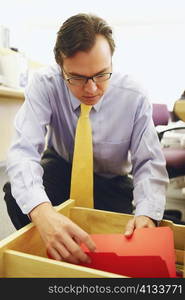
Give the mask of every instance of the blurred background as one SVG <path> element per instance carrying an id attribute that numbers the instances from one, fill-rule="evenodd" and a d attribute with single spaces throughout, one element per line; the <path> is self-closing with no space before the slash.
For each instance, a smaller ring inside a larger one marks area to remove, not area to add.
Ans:
<path id="1" fill-rule="evenodd" d="M 83 12 L 96 14 L 105 19 L 112 26 L 116 43 L 116 51 L 113 58 L 113 69 L 125 74 L 129 74 L 136 78 L 143 86 L 147 90 L 152 103 L 165 105 L 167 113 L 173 112 L 174 104 L 183 94 L 185 87 L 185 19 L 184 15 L 185 9 L 185 0 L 117 0 L 113 1 L 101 0 L 88 1 L 84 0 L 73 1 L 53 0 L 7 0 L 1 1 L 0 12 L 0 134 L 1 138 L 0 157 L 0 221 L 0 239 L 8 235 L 14 229 L 7 215 L 3 199 L 2 185 L 8 180 L 5 170 L 7 150 L 13 133 L 13 120 L 16 112 L 24 99 L 23 94 L 24 88 L 33 72 L 39 67 L 54 63 L 53 50 L 58 29 L 66 19 L 75 14 Z M 182 172 L 172 178 L 169 186 L 167 208 L 179 208 L 185 221 L 185 194 L 184 185 L 185 163 Z M 163 138 L 163 147 L 184 149 L 185 141 L 185 131 L 181 131 L 181 135 L 177 138 L 167 136 L 165 142 Z M 174 124 L 174 119 L 169 114 L 165 122 L 156 122 L 155 126 L 169 126 L 169 122 Z M 175 125 L 184 127 L 184 118 L 175 120 L 181 122 Z M 161 111 L 159 107 L 157 119 Z M 185 155 L 183 149 L 183 157 L 185 162 Z M 170 133 L 177 134 L 174 130 Z"/>
<path id="2" fill-rule="evenodd" d="M 50 64 L 54 61 L 53 50 L 57 31 L 65 19 L 76 13 L 83 12 L 89 12 L 94 13 L 106 19 L 113 26 L 117 47 L 114 57 L 114 68 L 119 70 L 124 73 L 129 73 L 136 77 L 148 90 L 152 101 L 167 103 L 170 109 L 175 99 L 181 95 L 184 88 L 185 52 L 185 19 L 184 15 L 185 7 L 185 0 L 114 0 L 116 1 L 98 0 L 88 1 L 82 0 L 74 1 L 52 0 L 6 0 L 1 3 L 0 12 L 0 25 L 9 29 L 9 46 L 16 48 L 23 52 L 29 58 L 43 64 Z"/>

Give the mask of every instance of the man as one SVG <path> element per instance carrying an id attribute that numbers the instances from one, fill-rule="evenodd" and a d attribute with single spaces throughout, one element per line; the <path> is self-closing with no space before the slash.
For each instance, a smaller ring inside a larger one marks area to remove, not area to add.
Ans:
<path id="1" fill-rule="evenodd" d="M 165 205 L 165 189 L 168 179 L 165 167 L 165 162 L 152 120 L 151 106 L 143 92 L 127 77 L 114 73 L 112 66 L 112 57 L 115 47 L 111 29 L 105 21 L 98 17 L 84 14 L 78 14 L 66 20 L 59 30 L 54 51 L 57 65 L 35 74 L 25 93 L 25 101 L 17 115 L 15 121 L 16 137 L 9 151 L 7 168 L 10 178 L 11 186 L 7 183 L 4 188 L 6 201 L 9 214 L 16 228 L 20 228 L 29 222 L 27 214 L 37 227 L 49 253 L 55 260 L 63 260 L 73 263 L 88 262 L 89 258 L 82 251 L 79 245 L 83 241 L 91 251 L 95 251 L 95 246 L 89 235 L 66 217 L 57 213 L 53 207 L 68 199 L 70 190 L 71 168 L 73 156 L 75 130 L 80 111 L 80 104 L 92 105 L 90 116 L 93 138 L 94 170 L 94 208 L 127 213 L 132 213 L 134 199 L 135 215 L 127 225 L 125 235 L 130 236 L 135 228 L 148 227 L 153 227 L 162 219 Z M 40 161 L 45 145 L 45 138 L 48 126 L 48 146 Z M 132 173 L 134 180 L 134 191 L 131 178 L 127 174 Z"/>

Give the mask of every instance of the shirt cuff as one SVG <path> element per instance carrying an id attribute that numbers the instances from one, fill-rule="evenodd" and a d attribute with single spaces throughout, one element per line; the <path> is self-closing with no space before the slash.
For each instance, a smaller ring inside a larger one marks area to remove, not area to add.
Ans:
<path id="1" fill-rule="evenodd" d="M 48 202 L 51 203 L 43 187 L 39 185 L 36 185 L 32 187 L 24 193 L 22 193 L 22 195 L 19 199 L 18 204 L 23 213 L 28 215 L 29 217 L 29 214 L 35 207 L 44 202 Z"/>
<path id="2" fill-rule="evenodd" d="M 151 206 L 150 208 L 150 206 L 147 202 L 146 200 L 145 202 L 141 203 L 139 203 L 136 207 L 135 212 L 135 216 L 139 216 L 142 215 L 150 217 L 153 220 L 159 222 L 161 221 L 163 217 L 164 211 L 161 207 L 155 208 Z"/>

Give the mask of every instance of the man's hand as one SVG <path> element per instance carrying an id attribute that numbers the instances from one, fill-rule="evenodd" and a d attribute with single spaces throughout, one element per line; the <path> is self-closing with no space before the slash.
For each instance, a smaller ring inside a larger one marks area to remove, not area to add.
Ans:
<path id="1" fill-rule="evenodd" d="M 134 229 L 139 228 L 145 228 L 143 227 L 147 228 L 147 227 L 149 228 L 154 227 L 156 226 L 152 219 L 146 216 L 135 216 L 130 220 L 129 220 L 126 226 L 125 232 L 124 235 L 128 237 L 132 235 L 134 231 Z"/>
<path id="2" fill-rule="evenodd" d="M 90 251 L 95 251 L 96 246 L 88 234 L 68 218 L 56 212 L 50 203 L 42 203 L 31 211 L 30 215 L 32 220 L 36 226 L 45 244 L 47 253 L 51 257 L 56 260 L 63 260 L 67 262 L 77 264 L 81 262 L 86 263 L 90 262 L 90 258 L 82 250 L 80 246 L 82 242 L 87 246 Z"/>

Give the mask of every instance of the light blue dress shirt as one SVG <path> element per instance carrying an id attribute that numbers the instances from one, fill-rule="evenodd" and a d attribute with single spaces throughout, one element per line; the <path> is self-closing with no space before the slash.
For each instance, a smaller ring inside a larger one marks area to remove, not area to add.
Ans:
<path id="1" fill-rule="evenodd" d="M 135 215 L 145 215 L 157 220 L 161 220 L 164 212 L 166 187 L 168 178 L 165 166 L 165 161 L 152 119 L 151 104 L 142 90 L 130 78 L 113 72 L 109 87 L 104 95 L 93 108 L 90 113 L 93 135 L 94 167 L 94 171 L 102 176 L 111 177 L 128 173 L 132 170 L 134 182 L 134 205 L 136 206 Z M 27 214 L 40 203 L 49 201 L 44 188 L 42 179 L 43 170 L 40 164 L 41 155 L 45 148 L 46 135 L 49 147 L 53 147 L 65 160 L 72 162 L 75 130 L 80 110 L 80 101 L 70 92 L 63 79 L 58 64 L 36 72 L 25 90 L 25 101 L 15 117 L 15 136 L 8 153 L 7 164 L 7 170 L 11 181 L 12 193 L 23 213 Z"/>

